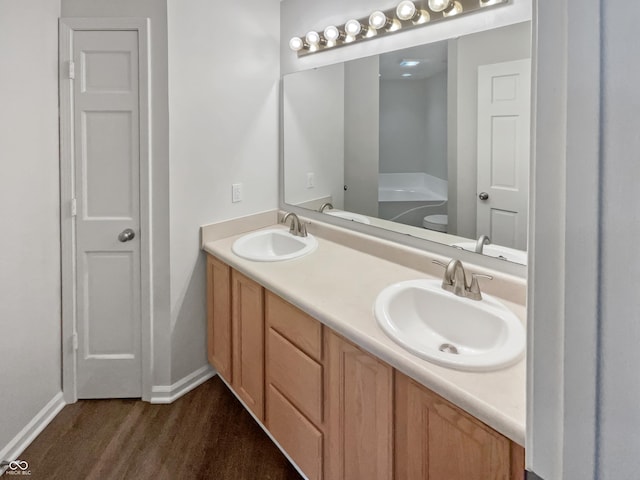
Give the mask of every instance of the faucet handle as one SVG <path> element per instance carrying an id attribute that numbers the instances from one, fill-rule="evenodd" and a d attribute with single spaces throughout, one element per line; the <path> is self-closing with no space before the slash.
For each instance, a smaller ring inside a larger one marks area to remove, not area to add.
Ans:
<path id="1" fill-rule="evenodd" d="M 471 283 L 469 287 L 469 293 L 472 298 L 479 300 L 482 298 L 478 280 L 478 278 L 485 278 L 491 280 L 493 279 L 493 276 L 489 275 L 473 273 L 471 274 L 472 278 Z"/>
<path id="2" fill-rule="evenodd" d="M 307 229 L 307 225 L 310 225 L 311 222 L 300 221 L 298 227 L 298 234 L 303 237 L 307 237 L 308 235 Z"/>

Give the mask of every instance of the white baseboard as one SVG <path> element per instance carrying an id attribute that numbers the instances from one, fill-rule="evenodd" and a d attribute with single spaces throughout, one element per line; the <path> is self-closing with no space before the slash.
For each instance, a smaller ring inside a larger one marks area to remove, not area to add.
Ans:
<path id="1" fill-rule="evenodd" d="M 217 373 L 209 364 L 195 371 L 169 386 L 153 386 L 150 401 L 153 404 L 167 404 L 171 403 L 200 385 L 217 374 Z"/>
<path id="2" fill-rule="evenodd" d="M 12 461 L 17 460 L 24 451 L 55 417 L 62 409 L 66 405 L 62 391 L 53 397 L 33 418 L 0 452 L 0 461 Z M 0 469 L 0 475 L 2 475 L 7 467 Z"/>

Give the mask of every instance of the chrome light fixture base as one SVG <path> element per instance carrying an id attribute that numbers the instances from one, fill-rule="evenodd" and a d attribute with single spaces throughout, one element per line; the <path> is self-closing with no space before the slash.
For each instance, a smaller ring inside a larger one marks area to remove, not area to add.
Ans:
<path id="1" fill-rule="evenodd" d="M 395 33 L 441 21 L 447 20 L 509 3 L 511 0 L 418 0 L 411 2 L 416 6 L 414 11 L 407 0 L 403 0 L 398 6 L 387 10 L 374 12 L 374 26 L 370 24 L 371 15 L 361 18 L 348 20 L 345 24 L 327 27 L 330 31 L 319 35 L 319 42 L 311 46 L 304 35 L 292 38 L 300 41 L 295 41 L 291 48 L 300 57 L 351 44 Z M 376 24 L 375 19 L 383 18 L 382 14 L 389 20 L 383 24 L 380 20 L 380 25 Z M 355 34 L 356 26 L 360 27 Z M 328 33 L 331 38 L 326 38 Z M 430 9 L 430 3 L 434 8 Z"/>

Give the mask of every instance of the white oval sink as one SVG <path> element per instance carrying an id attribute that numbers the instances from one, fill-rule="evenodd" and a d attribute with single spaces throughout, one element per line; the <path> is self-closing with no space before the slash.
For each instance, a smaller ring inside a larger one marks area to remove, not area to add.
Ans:
<path id="1" fill-rule="evenodd" d="M 527 252 L 499 245 L 489 244 L 483 247 L 483 254 L 489 256 L 521 264 L 527 266 Z M 460 242 L 458 243 L 454 243 L 452 246 L 464 249 L 465 250 L 475 252 L 476 242 Z"/>
<path id="2" fill-rule="evenodd" d="M 519 319 L 495 298 L 485 294 L 480 301 L 459 297 L 442 289 L 440 281 L 423 279 L 396 283 L 386 288 L 378 295 L 374 307 L 375 316 L 380 326 L 389 337 L 408 351 L 424 359 L 443 366 L 467 371 L 487 371 L 501 369 L 517 363 L 523 357 L 525 345 L 525 330 Z"/>
<path id="3" fill-rule="evenodd" d="M 365 216 L 355 213 L 344 211 L 334 210 L 326 211 L 323 213 L 333 216 L 365 224 L 371 224 L 370 220 Z"/>
<path id="4" fill-rule="evenodd" d="M 268 262 L 281 261 L 297 258 L 308 254 L 312 252 L 316 249 L 318 244 L 316 238 L 309 234 L 305 237 L 293 236 L 288 230 L 282 229 L 268 229 L 250 233 L 241 237 L 234 242 L 232 246 L 233 253 L 248 260 Z"/>

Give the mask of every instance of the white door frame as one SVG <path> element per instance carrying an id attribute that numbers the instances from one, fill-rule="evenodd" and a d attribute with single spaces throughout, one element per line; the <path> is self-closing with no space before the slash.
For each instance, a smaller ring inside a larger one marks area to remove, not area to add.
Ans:
<path id="1" fill-rule="evenodd" d="M 73 118 L 73 83 L 70 79 L 69 64 L 73 57 L 73 31 L 138 31 L 139 77 L 140 168 L 140 188 L 141 324 L 142 399 L 147 401 L 151 399 L 153 366 L 152 345 L 152 329 L 153 307 L 152 299 L 151 216 L 150 109 L 149 18 L 61 18 L 59 32 L 60 151 L 61 227 L 62 311 L 62 382 L 64 398 L 67 403 L 77 402 L 76 373 L 76 336 L 77 326 L 76 297 L 77 281 L 76 277 L 75 218 L 72 212 L 72 201 L 75 196 L 74 170 L 75 164 Z"/>

